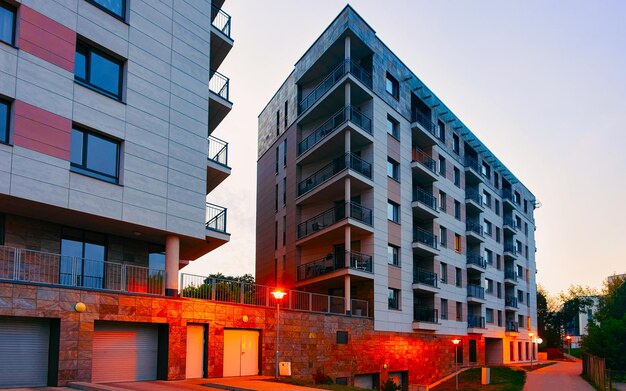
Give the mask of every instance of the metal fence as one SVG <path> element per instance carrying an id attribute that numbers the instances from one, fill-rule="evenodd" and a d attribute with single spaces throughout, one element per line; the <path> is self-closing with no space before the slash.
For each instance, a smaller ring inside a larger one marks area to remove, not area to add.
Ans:
<path id="1" fill-rule="evenodd" d="M 211 70 L 211 73 L 209 81 L 209 90 L 214 93 L 221 97 L 230 102 L 229 97 L 229 78 L 214 70 Z"/>
<path id="2" fill-rule="evenodd" d="M 218 163 L 224 166 L 228 166 L 228 143 L 220 139 L 213 136 L 208 136 L 208 159 Z"/>
<path id="3" fill-rule="evenodd" d="M 266 307 L 276 307 L 276 301 L 270 293 L 274 288 L 258 284 L 213 278 L 185 273 L 181 273 L 180 290 L 180 296 L 184 297 L 237 304 L 243 304 Z M 346 311 L 345 298 L 341 297 L 294 290 L 288 290 L 286 296 L 280 303 L 282 308 L 297 311 L 345 315 Z M 367 301 L 352 299 L 351 302 L 353 310 L 351 315 L 367 317 L 369 304 Z"/>
<path id="4" fill-rule="evenodd" d="M 165 271 L 146 267 L 95 260 L 4 246 L 0 246 L 0 279 L 36 283 L 85 288 L 97 290 L 107 290 L 164 295 L 165 285 Z"/>
<path id="5" fill-rule="evenodd" d="M 231 17 L 225 12 L 218 7 L 212 4 L 211 7 L 211 24 L 227 36 L 230 37 L 231 29 Z"/>
<path id="6" fill-rule="evenodd" d="M 209 203 L 206 203 L 207 211 L 207 219 L 206 228 L 215 231 L 226 233 L 227 213 L 227 209 L 223 207 Z"/>
<path id="7" fill-rule="evenodd" d="M 591 355 L 592 354 L 582 353 L 583 369 L 583 376 L 593 383 L 597 389 L 612 391 L 612 385 L 611 372 L 606 367 L 604 358 Z"/>

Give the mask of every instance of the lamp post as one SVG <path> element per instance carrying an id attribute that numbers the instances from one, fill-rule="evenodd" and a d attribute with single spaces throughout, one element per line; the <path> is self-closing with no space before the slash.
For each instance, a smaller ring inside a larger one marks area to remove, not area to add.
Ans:
<path id="1" fill-rule="evenodd" d="M 568 342 L 568 355 L 571 355 L 571 342 L 572 336 L 568 335 L 567 334 L 566 339 Z"/>
<path id="2" fill-rule="evenodd" d="M 454 355 L 455 371 L 455 389 L 458 390 L 458 368 L 457 370 L 458 361 L 457 357 L 458 345 L 461 341 L 460 339 L 456 338 L 451 341 L 454 345 L 454 349 L 455 353 Z"/>
<path id="3" fill-rule="evenodd" d="M 533 351 L 531 355 L 530 362 L 531 360 L 531 369 L 532 371 L 533 364 L 534 348 L 535 348 L 533 339 L 534 333 L 532 332 L 528 333 L 528 334 Z M 521 356 L 521 353 L 520 354 Z"/>
<path id="4" fill-rule="evenodd" d="M 277 381 L 279 374 L 279 351 L 278 347 L 279 341 L 279 334 L 280 328 L 279 330 L 280 318 L 280 301 L 287 293 L 277 289 L 271 292 L 271 293 L 277 303 L 277 311 L 276 334 L 276 352 L 275 356 L 276 360 L 276 366 L 275 377 Z"/>

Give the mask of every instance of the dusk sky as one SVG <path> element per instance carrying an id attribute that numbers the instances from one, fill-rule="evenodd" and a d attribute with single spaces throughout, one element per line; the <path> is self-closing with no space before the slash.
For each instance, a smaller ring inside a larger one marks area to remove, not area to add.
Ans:
<path id="1" fill-rule="evenodd" d="M 435 93 L 535 195 L 543 206 L 535 211 L 538 281 L 553 295 L 575 283 L 600 288 L 607 275 L 626 272 L 626 239 L 621 233 L 626 227 L 626 1 L 530 1 L 518 2 L 484 1 L 389 1 L 357 0 L 350 3 L 376 32 L 378 37 Z M 290 0 L 276 1 L 227 0 L 222 8 L 232 16 L 232 35 L 236 44 L 218 71 L 231 78 L 230 96 L 235 106 L 213 135 L 229 142 L 229 161 L 233 174 L 208 196 L 207 201 L 228 207 L 228 230 L 232 235 L 230 242 L 186 267 L 183 272 L 202 275 L 221 272 L 227 275 L 254 274 L 257 137 L 257 116 L 292 70 L 295 63 L 344 7 L 346 2 L 325 0 L 309 1 Z"/>

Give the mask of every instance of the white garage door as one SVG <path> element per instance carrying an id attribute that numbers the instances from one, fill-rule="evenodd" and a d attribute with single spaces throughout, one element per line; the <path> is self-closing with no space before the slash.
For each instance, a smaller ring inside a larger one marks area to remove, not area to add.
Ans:
<path id="1" fill-rule="evenodd" d="M 158 330 L 156 325 L 143 325 L 107 322 L 103 323 L 97 322 L 95 326 L 93 344 L 92 382 L 106 382 L 152 380 L 156 380 L 157 374 Z"/>
<path id="2" fill-rule="evenodd" d="M 0 387 L 30 387 L 47 385 L 50 324 L 46 319 L 24 319 L 0 318 Z"/>

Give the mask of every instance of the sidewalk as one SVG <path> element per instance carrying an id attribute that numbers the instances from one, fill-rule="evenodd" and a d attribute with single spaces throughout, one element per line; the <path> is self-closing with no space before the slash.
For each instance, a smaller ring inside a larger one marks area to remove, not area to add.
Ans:
<path id="1" fill-rule="evenodd" d="M 594 391 L 593 387 L 583 379 L 580 375 L 582 371 L 582 361 L 578 359 L 574 362 L 558 362 L 554 365 L 549 366 L 533 371 L 527 373 L 527 380 L 522 391 L 564 390 L 573 391 Z"/>

